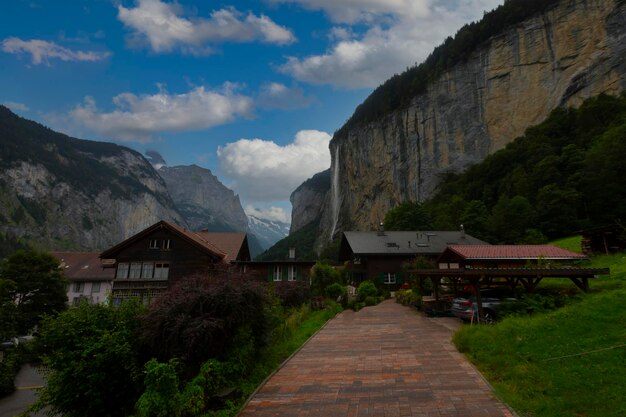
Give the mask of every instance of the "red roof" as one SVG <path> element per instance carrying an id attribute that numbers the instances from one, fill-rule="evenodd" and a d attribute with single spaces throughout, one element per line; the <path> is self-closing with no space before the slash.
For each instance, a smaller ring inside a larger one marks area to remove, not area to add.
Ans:
<path id="1" fill-rule="evenodd" d="M 551 259 L 586 259 L 585 255 L 567 250 L 551 245 L 449 245 L 448 249 L 459 255 L 465 259 L 536 259 L 540 258 Z"/>
<path id="2" fill-rule="evenodd" d="M 195 232 L 195 234 L 208 243 L 219 248 L 222 252 L 226 254 L 224 261 L 228 262 L 237 260 L 239 254 L 242 248 L 244 241 L 246 238 L 246 233 L 236 232 L 214 232 L 202 231 L 200 232 Z"/>
<path id="3" fill-rule="evenodd" d="M 114 279 L 115 273 L 114 263 L 107 262 L 99 258 L 99 253 L 95 252 L 52 252 L 52 255 L 58 259 L 64 275 L 68 279 L 72 281 L 110 281 Z"/>

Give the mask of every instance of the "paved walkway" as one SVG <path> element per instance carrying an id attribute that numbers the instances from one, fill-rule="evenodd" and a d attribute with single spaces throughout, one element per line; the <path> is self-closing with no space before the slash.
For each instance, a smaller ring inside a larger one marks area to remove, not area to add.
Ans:
<path id="1" fill-rule="evenodd" d="M 36 390 L 45 384 L 45 380 L 37 370 L 36 368 L 26 363 L 21 369 L 17 375 L 15 380 L 16 390 L 14 393 L 4 398 L 0 399 L 0 417 L 13 417 L 18 415 L 25 410 L 36 401 Z M 30 414 L 34 417 L 41 417 L 45 416 L 44 412 Z"/>
<path id="2" fill-rule="evenodd" d="M 451 336 L 458 323 L 454 318 L 426 318 L 409 308 L 388 300 L 375 307 L 367 307 L 359 312 L 345 311 L 331 321 L 257 392 L 242 412 L 239 417 L 359 417 L 363 416 L 398 417 L 410 416 L 417 417 L 468 417 L 515 416 L 508 408 L 495 398 L 489 386 L 480 375 L 452 345 Z"/>

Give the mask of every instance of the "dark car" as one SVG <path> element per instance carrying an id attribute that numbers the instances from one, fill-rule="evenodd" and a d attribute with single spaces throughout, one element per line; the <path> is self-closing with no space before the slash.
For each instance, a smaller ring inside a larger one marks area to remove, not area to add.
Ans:
<path id="1" fill-rule="evenodd" d="M 497 319 L 499 307 L 505 302 L 517 300 L 513 291 L 501 288 L 489 288 L 480 290 L 483 312 L 483 316 L 479 318 L 478 310 L 478 306 L 476 302 L 476 297 L 470 293 L 465 293 L 461 294 L 454 299 L 452 304 L 451 311 L 455 316 L 465 321 L 480 321 L 486 323 L 491 323 Z"/>

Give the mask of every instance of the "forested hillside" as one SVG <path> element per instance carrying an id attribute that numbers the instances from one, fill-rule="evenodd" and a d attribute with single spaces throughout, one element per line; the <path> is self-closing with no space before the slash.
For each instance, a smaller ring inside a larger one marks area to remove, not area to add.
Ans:
<path id="1" fill-rule="evenodd" d="M 626 94 L 618 98 L 603 95 L 586 101 L 579 109 L 556 109 L 544 123 L 527 129 L 526 134 L 461 174 L 449 174 L 440 184 L 439 192 L 423 205 L 436 229 L 457 229 L 461 223 L 470 234 L 494 243 L 512 243 L 531 242 L 565 236 L 583 228 L 619 223 L 626 225 L 626 188 L 623 183 L 626 170 Z"/>

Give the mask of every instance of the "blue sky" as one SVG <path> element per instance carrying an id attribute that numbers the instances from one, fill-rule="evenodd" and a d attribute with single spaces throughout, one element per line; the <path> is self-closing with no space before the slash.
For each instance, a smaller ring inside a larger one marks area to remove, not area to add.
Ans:
<path id="1" fill-rule="evenodd" d="M 156 149 L 170 166 L 196 164 L 209 169 L 240 196 L 245 210 L 267 218 L 289 220 L 289 194 L 304 180 L 330 166 L 329 140 L 370 92 L 389 77 L 426 58 L 430 51 L 464 24 L 481 18 L 484 12 L 504 2 L 500 0 L 256 0 L 222 1 L 160 0 L 16 0 L 4 2 L 0 20 L 0 102 L 17 113 L 75 137 L 116 142 L 143 152 Z"/>

